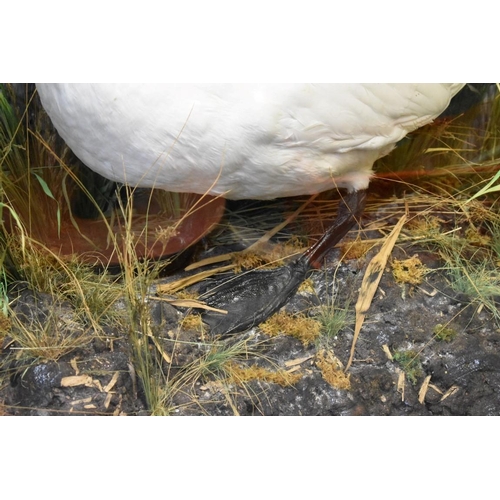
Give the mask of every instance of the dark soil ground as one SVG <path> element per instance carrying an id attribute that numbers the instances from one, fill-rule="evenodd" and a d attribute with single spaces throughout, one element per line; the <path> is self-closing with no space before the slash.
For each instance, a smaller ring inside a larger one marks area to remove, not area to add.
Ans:
<path id="1" fill-rule="evenodd" d="M 211 344 L 209 334 L 181 326 L 185 311 L 160 301 L 151 300 L 151 325 L 156 341 L 149 340 L 150 351 L 162 368 L 166 380 L 177 380 L 165 401 L 165 412 L 175 415 L 500 415 L 500 329 L 487 308 L 471 303 L 471 298 L 452 290 L 441 260 L 427 248 L 400 244 L 393 250 L 392 259 L 404 259 L 416 255 L 431 270 L 419 285 L 397 284 L 388 263 L 360 334 L 353 363 L 345 377 L 341 368 L 346 365 L 353 341 L 354 307 L 363 275 L 369 260 L 377 251 L 376 247 L 363 257 L 339 262 L 340 250 L 334 250 L 324 269 L 314 272 L 308 288 L 298 293 L 286 307 L 287 311 L 317 318 L 321 311 L 349 309 L 351 317 L 338 333 L 324 334 L 308 344 L 290 335 L 297 325 L 282 326 L 275 336 L 269 336 L 259 327 Z M 52 362 L 38 362 L 28 367 L 11 362 L 8 381 L 0 390 L 3 413 L 11 415 L 148 415 L 151 411 L 131 343 L 124 332 L 109 327 L 107 338 L 102 336 Z M 35 293 L 18 285 L 13 309 L 28 323 L 35 317 L 42 322 L 57 306 L 59 318 L 72 318 L 71 305 L 54 305 L 51 296 Z M 234 350 L 231 362 L 232 370 L 225 370 L 215 362 L 217 352 L 228 352 Z M 181 378 L 184 370 L 202 360 L 206 363 L 205 370 L 194 377 Z M 1 356 L 4 362 L 16 346 L 8 336 L 4 338 Z M 187 273 L 179 272 L 161 281 L 167 282 Z M 306 324 L 297 328 L 307 330 Z"/>

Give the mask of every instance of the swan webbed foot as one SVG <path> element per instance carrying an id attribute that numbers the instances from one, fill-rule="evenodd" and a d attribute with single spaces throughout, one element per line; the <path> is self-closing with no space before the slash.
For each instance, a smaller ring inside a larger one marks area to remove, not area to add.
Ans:
<path id="1" fill-rule="evenodd" d="M 311 269 L 320 267 L 326 255 L 347 233 L 356 223 L 363 211 L 365 204 L 366 194 L 364 190 L 349 192 L 341 201 L 336 218 L 327 229 L 322 237 L 313 245 L 296 261 L 277 269 L 260 271 L 250 271 L 234 277 L 213 288 L 200 297 L 210 307 L 227 311 L 226 315 L 213 311 L 205 311 L 202 315 L 204 322 L 208 324 L 212 333 L 223 335 L 241 332 L 261 323 L 287 303 L 290 298 L 296 291 Z"/>
<path id="2" fill-rule="evenodd" d="M 212 334 L 227 335 L 244 331 L 261 323 L 287 303 L 305 278 L 310 267 L 300 259 L 285 266 L 270 270 L 255 270 L 235 276 L 210 290 L 201 297 L 204 302 L 211 307 L 227 311 L 227 315 L 213 311 L 205 311 L 202 315 L 203 320 L 210 328 Z"/>

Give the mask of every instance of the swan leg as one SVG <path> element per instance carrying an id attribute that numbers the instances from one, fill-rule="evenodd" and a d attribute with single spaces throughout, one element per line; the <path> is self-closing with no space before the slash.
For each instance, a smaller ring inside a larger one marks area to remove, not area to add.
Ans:
<path id="1" fill-rule="evenodd" d="M 308 265 L 312 268 L 320 268 L 327 254 L 348 232 L 356 223 L 361 216 L 364 210 L 366 202 L 366 190 L 359 190 L 348 193 L 343 197 L 339 206 L 336 219 L 333 222 L 326 230 L 323 236 L 304 253 L 300 258 L 306 260 Z"/>
<path id="2" fill-rule="evenodd" d="M 364 190 L 349 193 L 344 197 L 339 207 L 337 217 L 326 231 L 324 235 L 299 258 L 295 261 L 283 267 L 271 270 L 253 271 L 232 277 L 208 291 L 201 298 L 211 307 L 227 311 L 227 315 L 209 310 L 203 313 L 203 319 L 213 334 L 227 335 L 244 331 L 264 321 L 288 302 L 312 269 L 320 267 L 326 255 L 347 233 L 354 226 L 364 209 L 366 194 Z"/>

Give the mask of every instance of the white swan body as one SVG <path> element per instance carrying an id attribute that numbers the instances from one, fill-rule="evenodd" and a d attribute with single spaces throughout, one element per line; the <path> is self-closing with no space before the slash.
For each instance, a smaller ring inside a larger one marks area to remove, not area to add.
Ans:
<path id="1" fill-rule="evenodd" d="M 450 100 L 461 88 L 463 84 L 37 84 L 42 103 L 61 136 L 77 156 L 89 167 L 109 179 L 135 186 L 162 188 L 169 191 L 216 194 L 233 199 L 249 198 L 264 199 L 314 193 L 337 187 L 358 190 L 367 188 L 374 161 L 387 153 L 409 132 L 432 121 L 448 106 Z"/>

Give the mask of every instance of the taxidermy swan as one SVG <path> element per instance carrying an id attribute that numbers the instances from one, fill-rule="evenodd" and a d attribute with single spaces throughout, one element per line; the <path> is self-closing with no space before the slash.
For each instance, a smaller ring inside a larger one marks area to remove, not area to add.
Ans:
<path id="1" fill-rule="evenodd" d="M 346 192 L 337 217 L 323 237 L 294 262 L 277 270 L 256 272 L 231 280 L 207 296 L 207 304 L 226 310 L 228 314 L 206 313 L 205 319 L 214 332 L 226 334 L 244 330 L 259 323 L 286 303 L 310 270 L 321 265 L 326 254 L 351 228 L 362 213 L 373 164 L 380 157 L 389 153 L 400 139 L 413 130 L 430 122 L 443 112 L 463 84 L 36 84 L 42 103 L 59 133 L 76 155 L 89 167 L 109 179 L 134 186 L 162 188 L 169 191 L 219 195 L 232 199 L 254 198 L 264 199 L 316 193 L 334 188 L 344 188 Z"/>

